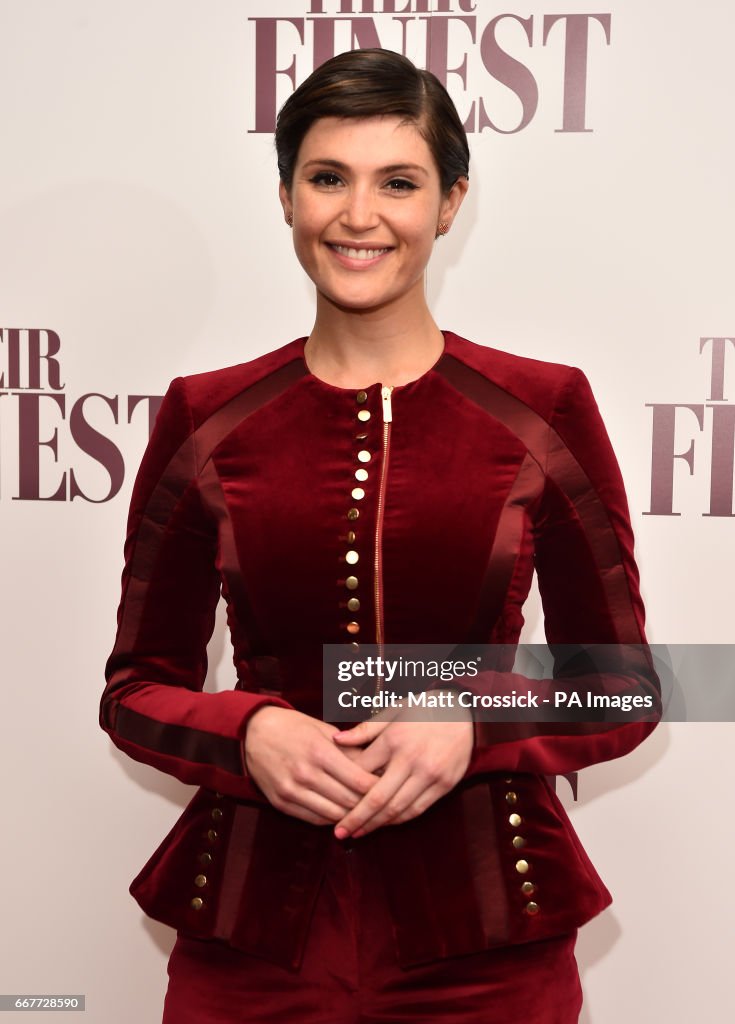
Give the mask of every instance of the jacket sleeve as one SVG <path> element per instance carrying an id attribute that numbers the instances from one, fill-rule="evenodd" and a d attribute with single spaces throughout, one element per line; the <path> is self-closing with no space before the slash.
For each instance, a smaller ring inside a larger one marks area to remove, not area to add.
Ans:
<path id="1" fill-rule="evenodd" d="M 620 470 L 588 381 L 581 371 L 573 367 L 560 388 L 549 423 L 542 495 L 531 515 L 535 567 L 542 601 L 547 642 L 554 658 L 553 677 L 533 681 L 518 673 L 494 669 L 481 672 L 470 688 L 478 695 L 509 695 L 511 691 L 535 693 L 540 711 L 475 713 L 473 752 L 467 774 L 498 770 L 562 774 L 626 754 L 651 733 L 661 715 L 660 687 L 644 632 L 644 613 L 627 502 Z M 603 698 L 596 707 L 566 707 L 554 715 L 554 693 L 578 693 L 584 705 L 588 694 Z M 604 710 L 608 697 L 637 698 L 637 710 Z"/>
<path id="2" fill-rule="evenodd" d="M 207 644 L 213 630 L 216 606 L 220 595 L 217 526 L 201 498 L 196 434 L 183 377 L 172 382 L 164 399 L 134 486 L 129 515 L 116 644 L 106 666 L 107 685 L 101 699 L 100 724 L 117 746 L 127 754 L 191 784 L 199 785 L 234 796 L 266 802 L 261 792 L 245 774 L 242 744 L 249 717 L 264 704 L 292 707 L 278 697 L 234 689 L 214 693 L 202 692 L 207 670 Z"/>

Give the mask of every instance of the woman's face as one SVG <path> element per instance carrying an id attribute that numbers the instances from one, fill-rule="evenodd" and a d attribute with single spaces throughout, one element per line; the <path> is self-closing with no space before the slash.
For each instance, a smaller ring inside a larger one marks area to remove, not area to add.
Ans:
<path id="1" fill-rule="evenodd" d="M 423 301 L 423 277 L 441 221 L 450 225 L 466 191 L 467 181 L 461 177 L 448 196 L 442 194 L 438 170 L 426 141 L 413 125 L 402 124 L 398 116 L 381 116 L 364 119 L 323 118 L 315 122 L 305 136 L 299 151 L 290 191 L 281 184 L 280 195 L 286 217 L 293 218 L 294 249 L 302 266 L 315 285 L 319 294 L 340 308 L 364 311 L 403 302 Z"/>

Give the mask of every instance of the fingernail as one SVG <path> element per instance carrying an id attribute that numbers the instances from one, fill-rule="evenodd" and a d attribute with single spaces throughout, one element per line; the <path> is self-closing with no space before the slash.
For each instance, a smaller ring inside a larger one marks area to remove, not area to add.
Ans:
<path id="1" fill-rule="evenodd" d="M 337 826 L 334 833 L 337 839 L 342 840 L 348 837 L 349 833 L 347 829 L 341 826 Z"/>

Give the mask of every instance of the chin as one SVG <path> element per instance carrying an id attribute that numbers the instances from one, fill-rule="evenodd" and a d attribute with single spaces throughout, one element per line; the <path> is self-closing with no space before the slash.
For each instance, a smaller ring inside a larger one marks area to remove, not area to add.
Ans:
<path id="1" fill-rule="evenodd" d="M 384 307 L 394 301 L 398 296 L 381 292 L 347 292 L 343 290 L 326 290 L 317 288 L 318 292 L 335 307 L 345 311 L 353 310 L 357 312 Z"/>
<path id="2" fill-rule="evenodd" d="M 336 308 L 345 312 L 365 313 L 371 311 L 377 311 L 385 308 L 391 304 L 396 298 L 391 296 L 349 297 L 328 294 L 324 296 Z"/>

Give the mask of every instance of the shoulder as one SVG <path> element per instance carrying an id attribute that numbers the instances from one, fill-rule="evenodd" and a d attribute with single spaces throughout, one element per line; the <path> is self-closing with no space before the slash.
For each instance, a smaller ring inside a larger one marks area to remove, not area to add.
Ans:
<path id="1" fill-rule="evenodd" d="M 615 504 L 617 491 L 622 491 L 619 467 L 594 395 L 585 374 L 577 367 L 523 357 L 485 346 L 451 335 L 447 340 L 443 373 L 451 385 L 466 398 L 506 425 L 563 481 L 566 489 L 573 489 L 583 477 L 592 481 L 596 491 L 606 502 Z"/>
<path id="2" fill-rule="evenodd" d="M 271 351 L 239 364 L 176 378 L 169 387 L 169 394 L 178 394 L 181 401 L 187 405 L 194 425 L 206 419 L 235 398 L 257 385 L 261 385 L 275 397 L 293 381 L 307 372 L 302 356 L 304 339 L 299 338 Z"/>
<path id="3" fill-rule="evenodd" d="M 589 385 L 583 372 L 576 367 L 561 363 L 540 360 L 507 352 L 491 346 L 470 341 L 451 332 L 445 332 L 445 366 L 453 361 L 457 369 L 454 375 L 457 382 L 467 388 L 479 384 L 505 394 L 547 418 L 558 404 L 564 401 L 570 393 L 589 390 Z"/>

